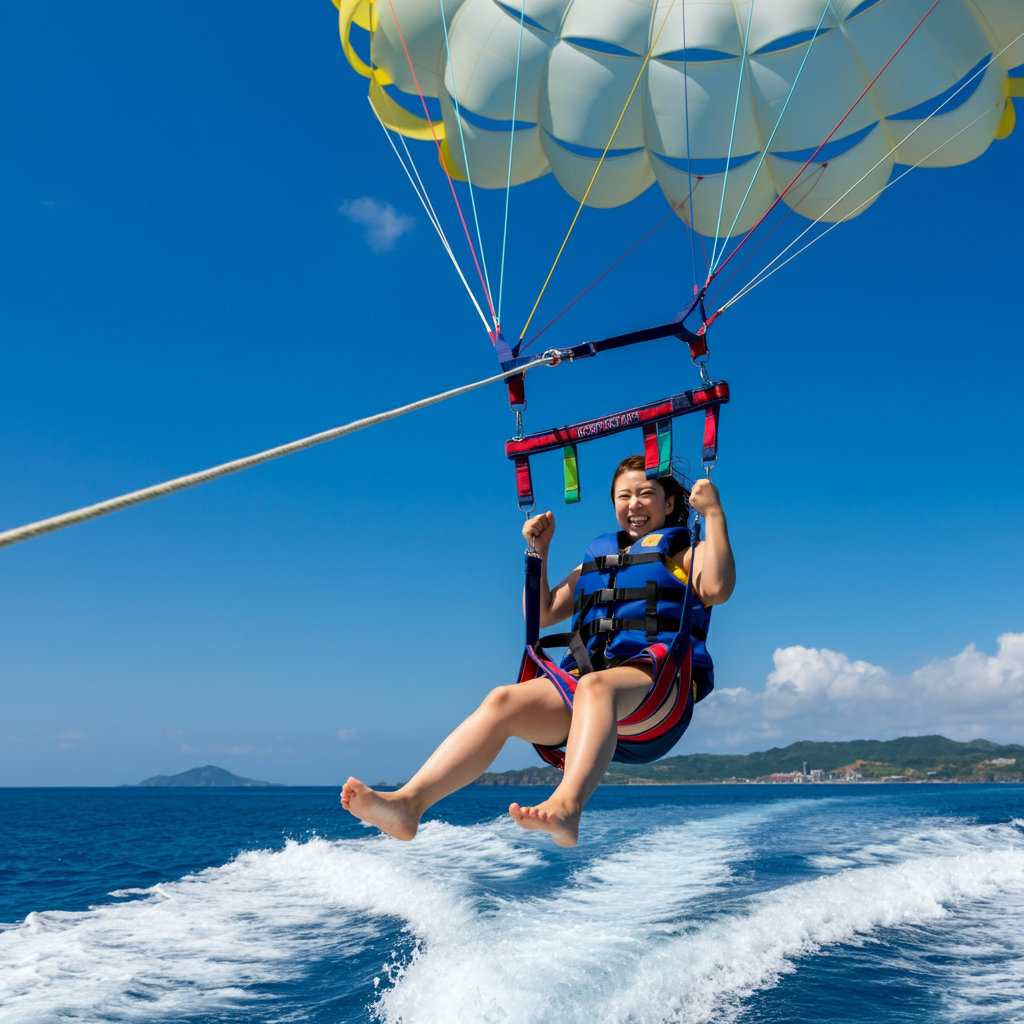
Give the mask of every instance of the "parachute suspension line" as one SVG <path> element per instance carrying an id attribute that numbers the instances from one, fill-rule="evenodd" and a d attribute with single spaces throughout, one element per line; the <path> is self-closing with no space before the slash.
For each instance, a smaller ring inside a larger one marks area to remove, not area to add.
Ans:
<path id="1" fill-rule="evenodd" d="M 780 126 L 781 122 L 801 76 L 812 48 L 818 36 L 826 14 L 830 8 L 831 0 L 827 0 L 824 9 L 802 60 L 776 124 L 768 140 L 763 146 L 761 155 L 750 182 L 727 234 L 726 237 L 731 237 L 761 168 L 765 161 L 772 142 Z M 719 259 L 725 255 L 724 247 Z"/>
<path id="2" fill-rule="evenodd" d="M 403 135 L 399 134 L 403 149 L 414 172 L 419 185 L 419 189 L 438 229 L 444 239 L 450 252 L 452 248 L 448 244 L 441 225 L 440 219 L 435 210 L 430 199 L 429 193 L 419 173 L 418 169 Z M 476 303 L 475 296 L 474 297 L 474 303 Z"/>
<path id="3" fill-rule="evenodd" d="M 534 304 L 520 335 L 520 341 L 524 338 L 529 326 L 550 281 L 596 179 L 636 90 L 639 85 L 656 46 L 664 29 L 671 11 L 677 0 L 671 0 L 660 28 L 649 48 L 630 92 L 608 140 L 582 199 Z"/>
<path id="4" fill-rule="evenodd" d="M 690 220 L 688 227 L 688 237 L 691 255 L 695 293 L 698 288 L 698 279 L 693 235 L 694 229 L 694 218 L 692 202 L 693 194 L 693 177 L 691 172 L 690 143 L 690 131 L 688 101 L 688 80 L 685 6 L 687 0 L 681 0 L 682 12 L 682 29 L 684 62 L 684 107 L 687 161 L 688 195 L 688 208 Z"/>
<path id="5" fill-rule="evenodd" d="M 841 196 L 766 266 L 723 307 L 723 311 L 775 271 L 766 272 L 796 244 L 839 203 L 882 163 L 895 153 L 898 147 L 894 146 L 870 168 Z M 993 54 L 984 67 L 980 68 L 964 82 L 903 139 L 901 145 L 941 111 L 943 107 L 952 101 L 960 91 L 968 87 L 975 78 L 984 74 L 993 63 L 1024 36 L 1023 31 L 999 51 Z M 990 110 L 985 110 L 967 126 L 947 140 L 921 160 L 890 181 L 856 208 L 855 213 L 872 201 L 886 189 L 952 141 L 965 131 L 990 113 Z M 791 257 L 785 261 L 787 263 L 819 238 L 831 231 L 840 221 L 833 224 Z"/>
<path id="6" fill-rule="evenodd" d="M 507 238 L 508 221 L 516 121 L 519 77 L 520 73 L 522 44 L 525 15 L 525 0 L 521 0 L 521 10 L 512 113 L 512 127 L 510 133 L 508 171 L 506 190 L 499 282 L 497 316 L 497 323 L 500 328 L 503 292 Z"/>
<path id="7" fill-rule="evenodd" d="M 480 266 L 472 240 L 461 208 L 450 172 L 445 164 L 440 140 L 434 128 L 434 122 L 430 117 L 422 90 L 394 7 L 393 0 L 387 0 L 396 25 L 411 74 L 424 111 L 424 115 L 430 127 L 432 136 L 444 169 L 474 263 L 493 321 L 495 313 L 489 290 Z"/>
<path id="8" fill-rule="evenodd" d="M 728 308 L 753 289 L 843 222 L 839 221 L 833 222 L 819 235 L 809 241 L 802 247 L 777 266 L 772 266 L 827 214 L 837 204 L 871 173 L 872 169 L 867 172 L 823 213 L 796 239 L 772 261 L 768 264 L 723 307 L 722 311 Z M 864 207 L 872 202 L 887 189 L 896 183 L 970 128 L 979 121 L 988 116 L 993 108 L 989 107 L 967 125 L 886 184 L 872 195 L 859 204 L 852 212 L 851 217 Z M 999 106 L 1005 101 L 1001 97 L 995 106 Z"/>
<path id="9" fill-rule="evenodd" d="M 270 449 L 72 511 L 6 531 L 0 532 L 0 548 L 131 507 L 306 449 L 450 399 L 490 384 L 505 380 L 535 366 L 556 365 L 559 358 L 545 353 L 527 366 L 512 370 L 377 414 Z"/>
<path id="10" fill-rule="evenodd" d="M 791 216 L 798 212 L 800 204 L 811 194 L 821 180 L 825 167 L 821 166 L 814 176 L 808 180 L 809 187 L 797 201 L 788 207 L 787 211 L 764 237 L 747 255 L 743 261 L 717 290 L 714 295 L 708 298 L 708 305 L 713 307 L 718 297 L 722 294 L 736 277 L 751 260 Z"/>
<path id="11" fill-rule="evenodd" d="M 828 135 L 814 151 L 783 191 L 777 197 L 740 242 L 724 260 L 712 272 L 709 278 L 709 283 L 735 255 L 750 236 L 777 206 L 821 150 L 830 140 L 887 68 L 907 44 L 941 0 L 934 0 L 929 8 L 883 66 L 871 80 L 858 97 Z"/>
<path id="12" fill-rule="evenodd" d="M 724 208 L 724 201 L 728 185 L 728 176 L 733 148 L 735 132 L 745 72 L 746 57 L 748 48 L 749 35 L 755 0 L 751 0 L 740 63 L 735 101 L 727 153 L 725 172 L 723 176 L 722 190 L 715 235 L 711 258 L 711 270 L 712 274 L 716 262 L 722 217 Z M 723 244 L 723 255 L 725 246 Z"/>
<path id="13" fill-rule="evenodd" d="M 403 146 L 419 182 L 418 186 L 396 146 L 388 130 L 370 101 L 371 107 L 411 184 L 426 212 L 457 272 L 486 330 L 490 335 L 490 326 L 463 272 L 445 235 L 424 187 L 417 168 L 403 139 Z"/>
<path id="14" fill-rule="evenodd" d="M 439 4 L 445 43 L 447 67 L 452 79 L 453 99 L 458 126 L 471 205 L 482 266 L 486 292 L 490 301 L 491 292 L 485 252 L 480 229 L 480 224 L 475 200 L 475 196 L 465 144 L 461 112 L 458 98 L 454 72 L 451 62 L 448 28 L 444 8 L 444 0 L 439 0 Z M 498 318 L 495 313 L 492 305 L 491 310 L 495 323 L 498 327 Z M 442 88 L 444 84 L 442 79 Z"/>
<path id="15" fill-rule="evenodd" d="M 529 346 L 581 299 L 628 256 L 676 214 L 674 207 L 670 212 L 635 243 L 589 285 L 581 292 L 519 350 L 521 355 Z"/>

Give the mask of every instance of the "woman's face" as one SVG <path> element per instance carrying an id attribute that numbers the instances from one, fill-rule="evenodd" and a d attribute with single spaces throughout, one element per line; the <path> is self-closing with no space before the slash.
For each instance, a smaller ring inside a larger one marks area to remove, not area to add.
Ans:
<path id="1" fill-rule="evenodd" d="M 664 526 L 667 517 L 674 509 L 674 497 L 666 498 L 663 487 L 656 481 L 648 479 L 643 471 L 629 471 L 619 475 L 615 481 L 614 498 L 616 517 L 621 529 L 626 532 L 634 542 L 647 534 Z"/>

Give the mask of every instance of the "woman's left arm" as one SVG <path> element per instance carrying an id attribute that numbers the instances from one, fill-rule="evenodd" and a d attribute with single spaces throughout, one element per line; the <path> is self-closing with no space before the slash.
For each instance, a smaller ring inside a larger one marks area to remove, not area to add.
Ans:
<path id="1" fill-rule="evenodd" d="M 726 518 L 722 508 L 717 488 L 707 478 L 696 481 L 690 496 L 690 505 L 705 519 L 705 538 L 695 547 L 693 572 L 694 587 L 702 603 L 707 607 L 723 603 L 729 599 L 735 587 L 736 575 L 734 558 L 729 538 Z"/>

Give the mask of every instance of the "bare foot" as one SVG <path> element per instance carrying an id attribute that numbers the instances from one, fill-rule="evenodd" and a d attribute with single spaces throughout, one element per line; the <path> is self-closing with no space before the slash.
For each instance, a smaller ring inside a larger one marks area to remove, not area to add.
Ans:
<path id="1" fill-rule="evenodd" d="M 399 793 L 376 792 L 356 778 L 350 776 L 341 792 L 341 805 L 352 814 L 398 839 L 406 841 L 413 839 L 417 833 L 420 815 L 409 799 Z"/>
<path id="2" fill-rule="evenodd" d="M 558 846 L 571 847 L 577 844 L 580 813 L 580 809 L 570 809 L 554 796 L 536 806 L 521 807 L 518 803 L 512 803 L 509 808 L 509 813 L 520 827 L 531 830 L 539 830 L 549 832 Z"/>

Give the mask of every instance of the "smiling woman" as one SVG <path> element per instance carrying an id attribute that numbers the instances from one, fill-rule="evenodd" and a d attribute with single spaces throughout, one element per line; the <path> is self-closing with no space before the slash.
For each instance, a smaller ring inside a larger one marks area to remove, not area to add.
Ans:
<path id="1" fill-rule="evenodd" d="M 549 832 L 560 847 L 576 845 L 581 814 L 611 761 L 647 762 L 667 754 L 687 729 L 696 703 L 713 689 L 713 667 L 705 645 L 711 606 L 728 601 L 735 584 L 735 565 L 717 489 L 705 478 L 688 490 L 673 477 L 648 478 L 642 455 L 633 455 L 617 466 L 610 490 L 620 531 L 597 538 L 581 563 L 553 589 L 547 582 L 547 557 L 556 527 L 550 510 L 527 520 L 522 533 L 541 560 L 539 583 L 540 626 L 552 625 L 572 616 L 572 633 L 550 636 L 528 646 L 518 684 L 492 689 L 479 708 L 443 742 L 414 777 L 395 793 L 377 792 L 351 777 L 342 791 L 343 807 L 400 840 L 414 838 L 424 811 L 443 797 L 475 780 L 491 763 L 511 736 L 532 742 L 543 758 L 565 771 L 553 795 L 535 807 L 511 803 L 510 814 L 522 828 Z M 707 538 L 700 542 L 684 526 L 689 507 L 706 518 Z M 559 667 L 544 654 L 544 645 L 569 647 Z"/>

